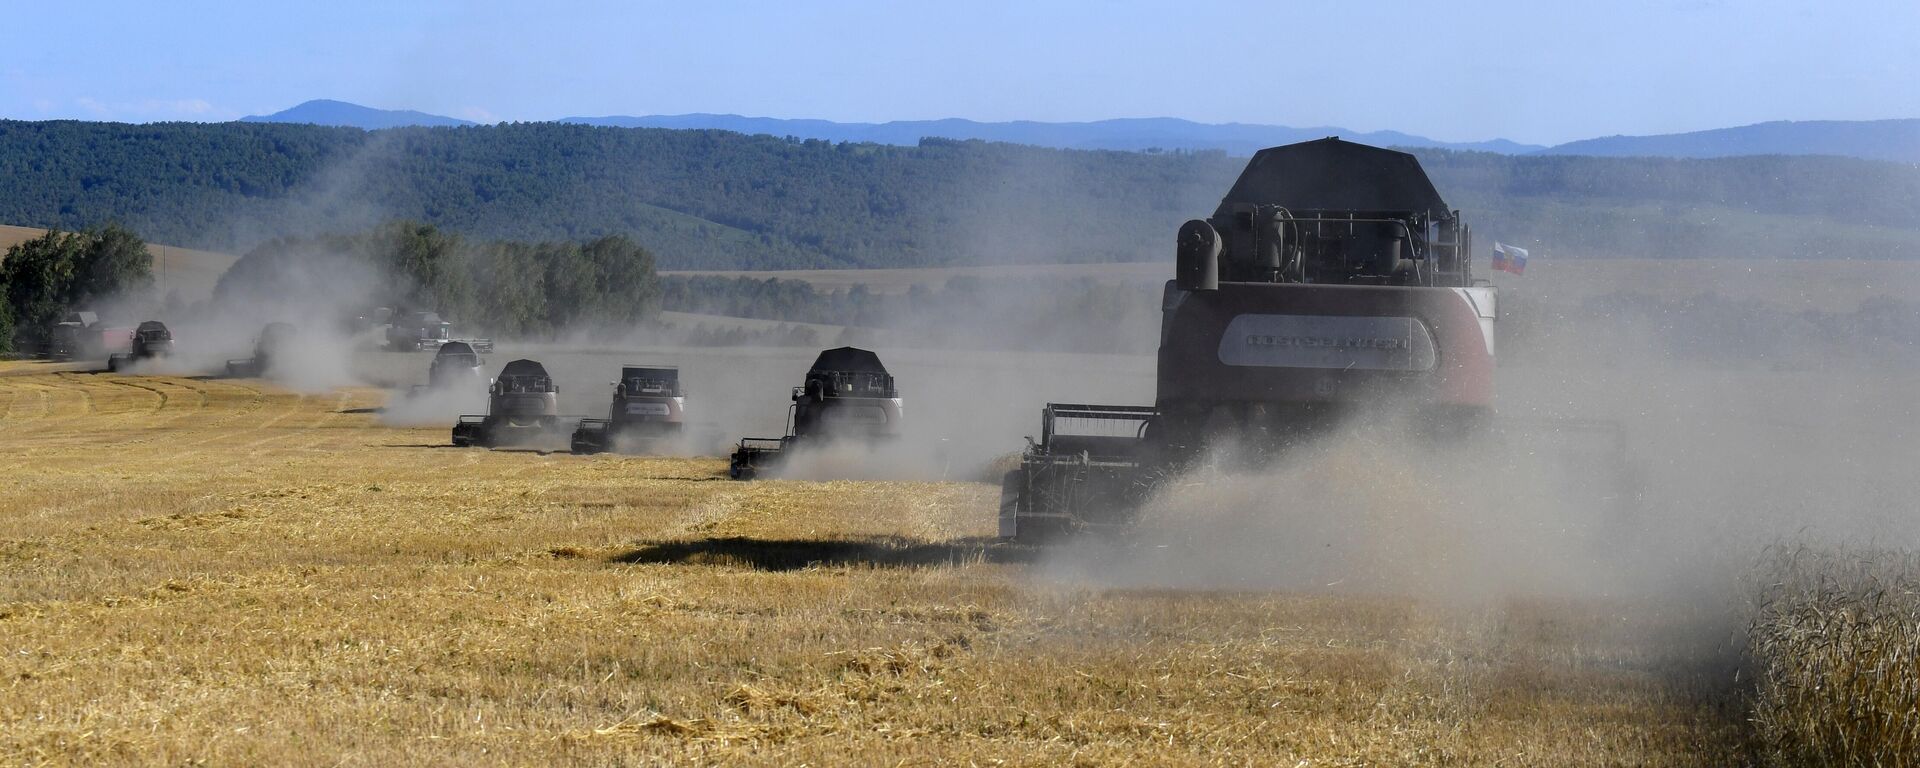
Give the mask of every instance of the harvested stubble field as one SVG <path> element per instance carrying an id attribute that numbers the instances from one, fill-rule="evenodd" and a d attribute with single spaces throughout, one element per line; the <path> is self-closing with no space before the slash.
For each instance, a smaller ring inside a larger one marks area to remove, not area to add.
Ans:
<path id="1" fill-rule="evenodd" d="M 0 763 L 408 764 L 697 762 L 736 764 L 1716 765 L 1742 761 L 1741 715 L 1691 650 L 1658 640 L 1686 617 L 1610 604 L 1529 601 L 1447 608 L 1386 596 L 1115 590 L 1044 580 L 1031 553 L 989 544 L 996 488 L 972 483 L 724 481 L 721 458 L 580 457 L 447 448 L 444 428 L 384 428 L 371 412 L 384 396 L 373 389 L 300 396 L 250 382 L 58 372 L 41 363 L 0 363 L 0 691 Z"/>

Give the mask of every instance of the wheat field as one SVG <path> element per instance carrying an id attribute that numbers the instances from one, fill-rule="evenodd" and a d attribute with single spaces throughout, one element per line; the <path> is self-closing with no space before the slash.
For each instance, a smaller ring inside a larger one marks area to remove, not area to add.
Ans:
<path id="1" fill-rule="evenodd" d="M 1774 547 L 1756 569 L 1754 604 L 1747 631 L 1750 672 L 1754 679 L 1753 716 L 1762 755 L 1776 765 L 1868 765 L 1892 768 L 1920 765 L 1920 556 L 1911 551 L 1855 547 L 1843 549 L 1796 546 Z"/>
<path id="2" fill-rule="evenodd" d="M 1033 563 L 1046 554 L 991 541 L 997 489 L 980 483 L 724 481 L 724 459 L 572 455 L 448 448 L 445 429 L 381 427 L 376 389 L 301 396 L 244 380 L 94 374 L 17 361 L 0 367 L 0 764 L 589 764 L 684 763 L 798 765 L 1718 765 L 1745 761 L 1742 717 L 1712 664 L 1663 638 L 1689 617 L 1605 602 L 1514 600 L 1485 606 L 1434 606 L 1394 596 L 1108 589 L 1042 578 Z"/>

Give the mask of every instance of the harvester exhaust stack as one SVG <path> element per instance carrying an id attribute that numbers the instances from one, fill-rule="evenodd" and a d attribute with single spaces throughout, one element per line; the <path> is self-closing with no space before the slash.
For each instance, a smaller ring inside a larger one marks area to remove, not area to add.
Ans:
<path id="1" fill-rule="evenodd" d="M 1176 268 L 1176 283 L 1181 290 L 1192 291 L 1209 291 L 1218 289 L 1221 246 L 1219 234 L 1208 221 L 1196 219 L 1189 221 L 1180 228 L 1176 244 L 1177 263 Z"/>

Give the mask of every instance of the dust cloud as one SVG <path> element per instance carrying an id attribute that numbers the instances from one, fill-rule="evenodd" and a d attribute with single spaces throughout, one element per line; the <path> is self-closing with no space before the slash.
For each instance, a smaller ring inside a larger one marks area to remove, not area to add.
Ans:
<path id="1" fill-rule="evenodd" d="M 230 268 L 212 294 L 187 305 L 174 293 L 165 303 L 128 296 L 101 312 L 130 326 L 151 318 L 165 323 L 175 336 L 174 352 L 169 358 L 134 362 L 128 372 L 207 376 L 227 376 L 232 362 L 242 371 L 296 392 L 313 393 L 372 383 L 356 365 L 356 353 L 379 343 L 372 330 L 350 321 L 367 310 L 367 297 L 378 295 L 385 280 L 367 265 L 318 251 L 274 260 L 271 274 L 237 274 Z M 229 242 L 259 243 L 283 236 L 366 230 L 390 218 L 360 192 L 368 169 L 393 160 L 397 148 L 390 134 L 376 132 L 355 152 L 324 169 L 302 193 L 274 202 L 268 211 L 236 210 L 209 235 Z M 259 337 L 269 322 L 292 324 L 295 332 L 267 363 L 254 367 Z"/>
<path id="2" fill-rule="evenodd" d="M 1391 404 L 1255 471 L 1245 470 L 1228 449 L 1159 486 L 1124 541 L 1093 538 L 1060 548 L 1046 559 L 1041 573 L 1053 581 L 1118 587 L 1322 590 L 1414 595 L 1448 601 L 1485 601 L 1518 596 L 1653 599 L 1709 606 L 1737 601 L 1738 581 L 1768 546 L 1784 541 L 1901 547 L 1920 546 L 1920 474 L 1911 470 L 1919 369 L 1895 366 L 1776 367 L 1779 349 L 1747 361 L 1693 360 L 1660 347 L 1656 334 L 1626 318 L 1580 316 L 1543 337 L 1605 351 L 1602 359 L 1582 362 L 1578 354 L 1527 349 L 1513 357 L 1534 362 L 1499 369 L 1496 422 L 1482 433 L 1439 442 L 1411 436 L 1384 416 Z"/>
<path id="3" fill-rule="evenodd" d="M 1474 599 L 1520 594 L 1643 595 L 1714 588 L 1783 536 L 1911 547 L 1920 542 L 1920 472 L 1911 471 L 1915 387 L 1920 365 L 1838 360 L 1819 344 L 1859 345 L 1864 339 L 1812 333 L 1788 295 L 1780 316 L 1687 316 L 1688 306 L 1615 301 L 1581 306 L 1540 302 L 1501 321 L 1500 417 L 1528 423 L 1440 444 L 1407 438 L 1386 419 L 1362 419 L 1256 472 L 1225 454 L 1164 485 L 1145 507 L 1131 542 L 1085 541 L 1048 554 L 1038 570 L 1045 579 L 1128 587 L 1349 590 Z M 540 360 L 559 383 L 562 420 L 604 416 L 621 364 L 678 365 L 687 391 L 688 433 L 666 452 L 723 456 L 739 437 L 779 437 L 785 430 L 791 392 L 820 348 L 852 343 L 875 349 L 894 375 L 906 405 L 902 437 L 881 447 L 835 445 L 791 457 L 787 477 L 986 481 L 1037 432 L 1040 408 L 1048 402 L 1149 405 L 1153 400 L 1153 356 L 1104 350 L 1150 350 L 1157 335 L 1159 280 L 1093 268 L 1090 278 L 1130 287 L 1104 297 L 1124 305 L 1100 314 L 1063 311 L 1032 295 L 983 290 L 931 333 L 899 317 L 807 347 L 700 347 L 653 328 L 603 329 L 541 344 L 504 343 L 485 363 L 489 376 L 516 357 Z M 484 391 L 414 392 L 404 387 L 424 380 L 431 355 L 367 352 L 376 340 L 342 324 L 378 281 L 314 259 L 311 273 L 292 275 L 296 289 L 260 294 L 230 293 L 172 318 L 181 356 L 161 364 L 208 372 L 250 355 L 253 339 L 267 322 L 293 322 L 301 331 L 297 353 L 267 372 L 276 382 L 306 392 L 355 383 L 395 387 L 383 418 L 396 425 L 449 425 L 460 414 L 485 412 Z M 1009 253 L 1008 260 L 1076 261 L 1070 238 L 993 225 L 1010 205 L 986 182 L 970 189 L 954 229 L 959 253 Z M 319 183 L 313 203 L 330 220 L 380 217 L 336 193 L 383 150 L 376 145 Z M 1049 314 L 1065 326 L 1060 347 L 1036 348 L 1004 320 Z M 1801 328 L 1800 348 L 1752 351 L 1755 327 Z M 1504 303 L 1519 309 L 1552 270 L 1544 260 L 1533 283 L 1506 281 Z M 1663 280 L 1660 264 L 1650 264 L 1616 290 Z M 1198 212 L 1210 206 L 1211 188 L 1176 190 Z M 1582 443 L 1619 438 L 1618 463 Z M 1002 168 L 1004 174 L 1063 175 L 1061 167 Z M 1882 280 L 1874 296 L 1904 298 L 1900 280 Z M 1170 245 L 1149 254 L 1172 271 Z"/>

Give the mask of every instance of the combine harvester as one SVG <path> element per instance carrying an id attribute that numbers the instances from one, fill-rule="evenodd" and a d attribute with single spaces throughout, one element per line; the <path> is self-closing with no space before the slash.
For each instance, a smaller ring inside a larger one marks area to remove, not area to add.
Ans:
<path id="1" fill-rule="evenodd" d="M 121 372 L 140 362 L 171 357 L 175 348 L 175 339 L 165 324 L 159 321 L 150 320 L 140 323 L 132 332 L 128 351 L 124 353 L 116 352 L 109 355 L 107 368 L 111 372 Z"/>
<path id="2" fill-rule="evenodd" d="M 459 392 L 469 390 L 478 391 L 486 387 L 487 381 L 484 371 L 484 359 L 469 343 L 462 341 L 450 341 L 439 346 L 429 368 L 429 382 L 424 385 L 413 385 L 408 392 L 409 397 L 418 397 L 433 393 Z"/>
<path id="3" fill-rule="evenodd" d="M 607 419 L 582 419 L 573 433 L 570 443 L 571 452 L 577 454 L 594 454 L 629 445 L 641 450 L 652 450 L 655 445 L 681 437 L 685 421 L 685 394 L 680 384 L 679 370 L 675 367 L 623 366 L 620 380 L 616 383 Z"/>
<path id="4" fill-rule="evenodd" d="M 274 322 L 266 325 L 256 339 L 252 358 L 226 361 L 225 368 L 227 377 L 240 378 L 259 377 L 271 373 L 276 355 L 291 352 L 291 346 L 298 334 L 295 326 L 284 322 Z"/>
<path id="5" fill-rule="evenodd" d="M 531 444 L 562 434 L 559 425 L 562 418 L 558 412 L 557 387 L 543 366 L 537 361 L 522 359 L 509 362 L 489 386 L 488 412 L 484 415 L 461 415 L 452 429 L 451 442 L 456 447 L 480 446 L 487 447 Z"/>
<path id="6" fill-rule="evenodd" d="M 752 480 L 759 472 L 777 467 L 793 450 L 811 444 L 832 441 L 858 442 L 870 445 L 894 438 L 899 432 L 903 404 L 892 377 L 874 352 L 850 346 L 821 351 L 806 375 L 803 385 L 793 389 L 786 434 L 779 438 L 742 437 L 730 460 L 729 476 L 738 480 Z"/>
<path id="7" fill-rule="evenodd" d="M 1175 278 L 1164 289 L 1155 401 L 1151 406 L 1047 404 L 1038 437 L 1004 479 L 998 533 L 1026 541 L 1129 522 L 1160 482 L 1191 467 L 1213 447 L 1230 445 L 1247 463 L 1260 464 L 1359 415 L 1402 414 L 1418 437 L 1448 439 L 1482 432 L 1493 420 L 1495 288 L 1472 277 L 1470 230 L 1444 202 L 1413 155 L 1329 138 L 1258 151 L 1209 219 L 1188 221 L 1177 233 Z M 1599 431 L 1611 437 L 1596 454 L 1606 461 L 1623 461 L 1617 425 L 1586 422 L 1546 425 L 1565 434 Z"/>

